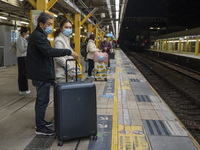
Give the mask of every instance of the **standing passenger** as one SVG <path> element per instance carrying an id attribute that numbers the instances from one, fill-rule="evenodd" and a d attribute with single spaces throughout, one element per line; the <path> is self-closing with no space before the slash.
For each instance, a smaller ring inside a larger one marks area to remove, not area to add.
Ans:
<path id="1" fill-rule="evenodd" d="M 102 51 L 107 53 L 108 55 L 108 67 L 110 67 L 110 53 L 111 45 L 107 38 L 108 37 L 104 37 L 104 41 L 101 43 L 101 47 Z"/>
<path id="2" fill-rule="evenodd" d="M 64 48 L 71 50 L 73 53 L 73 50 L 70 44 L 70 36 L 72 33 L 72 25 L 70 21 L 68 20 L 62 20 L 60 23 L 60 28 L 56 30 L 56 32 L 54 34 L 55 39 L 54 43 L 54 47 L 59 49 Z M 55 68 L 56 82 L 66 82 L 66 77 L 65 73 L 66 61 L 68 59 L 73 59 L 73 57 L 71 56 L 64 56 L 60 57 L 56 57 L 54 58 L 55 62 Z M 72 61 L 68 62 L 68 68 L 73 67 L 74 69 L 74 62 L 70 62 Z M 68 80 L 72 80 L 74 77 L 72 74 L 71 76 L 68 76 Z M 70 72 L 68 72 L 69 74 L 70 75 Z M 77 73 L 80 74 L 80 72 Z"/>
<path id="3" fill-rule="evenodd" d="M 86 51 L 87 51 L 87 57 L 89 65 L 88 70 L 88 78 L 94 78 L 94 76 L 92 76 L 92 72 L 94 67 L 94 60 L 93 62 L 94 57 L 94 53 L 100 51 L 100 50 L 96 48 L 95 41 L 95 35 L 93 34 L 91 34 L 89 38 L 89 42 L 88 40 Z"/>
<path id="4" fill-rule="evenodd" d="M 52 21 L 53 17 L 50 15 L 46 13 L 41 13 L 38 18 L 37 21 L 37 26 L 36 28 L 31 35 L 29 39 L 28 47 L 27 52 L 27 75 L 29 79 L 32 79 L 32 84 L 36 87 L 37 97 L 36 95 L 35 112 L 36 129 L 35 133 L 39 135 L 53 135 L 54 131 L 46 127 L 52 126 L 52 122 L 49 122 L 45 121 L 45 112 L 49 102 L 50 92 L 50 88 L 53 83 L 54 83 L 55 75 L 53 59 L 53 57 L 58 57 L 68 55 L 74 56 L 72 57 L 76 58 L 79 56 L 75 53 L 68 49 L 60 49 L 52 48 L 48 39 L 47 40 L 47 35 L 51 33 L 52 31 Z"/>
<path id="5" fill-rule="evenodd" d="M 27 39 L 29 35 L 29 31 L 27 27 L 21 27 L 20 35 L 18 39 L 16 44 L 17 50 L 16 54 L 17 58 L 18 66 L 18 81 L 19 91 L 19 95 L 28 94 L 30 94 L 30 91 L 28 87 L 28 80 L 26 76 L 26 58 L 28 42 Z"/>

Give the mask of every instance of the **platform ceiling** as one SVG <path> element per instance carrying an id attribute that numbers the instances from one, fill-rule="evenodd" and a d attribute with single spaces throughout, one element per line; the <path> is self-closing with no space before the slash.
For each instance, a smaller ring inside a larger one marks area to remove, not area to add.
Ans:
<path id="1" fill-rule="evenodd" d="M 109 26 L 108 31 L 109 32 L 114 32 L 116 31 L 112 29 L 117 27 L 115 21 L 119 21 L 119 26 L 120 26 L 123 19 L 126 7 L 128 0 L 120 0 L 120 2 L 119 19 L 116 19 L 115 0 L 58 0 L 56 3 L 49 11 L 54 13 L 59 16 L 56 19 L 58 23 L 60 19 L 64 18 L 64 14 L 69 14 L 73 19 L 75 13 L 81 13 L 82 15 L 82 19 L 87 15 L 95 8 L 97 9 L 94 14 L 90 17 L 88 22 L 84 25 L 87 25 L 87 23 L 92 23 L 94 26 L 96 23 L 100 23 L 100 28 L 104 28 Z M 28 1 L 29 0 L 18 1 L 20 0 L 0 0 L 0 16 L 4 16 L 8 18 L 8 20 L 3 22 L 0 18 L 0 22 L 8 23 L 13 24 L 14 20 L 26 21 L 29 22 L 30 10 L 34 10 L 34 9 Z M 105 18 L 101 18 L 101 13 L 105 13 Z M 110 9 L 112 14 L 113 15 L 110 15 L 109 10 Z M 112 23 L 113 20 L 113 25 Z"/>

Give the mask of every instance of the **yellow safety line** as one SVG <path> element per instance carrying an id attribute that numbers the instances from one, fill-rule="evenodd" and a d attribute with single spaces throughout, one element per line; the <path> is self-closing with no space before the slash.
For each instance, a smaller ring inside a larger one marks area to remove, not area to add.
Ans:
<path id="1" fill-rule="evenodd" d="M 112 129 L 112 137 L 111 150 L 117 150 L 118 148 L 118 60 L 119 62 L 118 57 L 118 51 L 114 52 L 116 53 L 116 61 L 115 76 L 114 94 L 113 108 L 113 112 L 112 115 L 113 113 Z"/>

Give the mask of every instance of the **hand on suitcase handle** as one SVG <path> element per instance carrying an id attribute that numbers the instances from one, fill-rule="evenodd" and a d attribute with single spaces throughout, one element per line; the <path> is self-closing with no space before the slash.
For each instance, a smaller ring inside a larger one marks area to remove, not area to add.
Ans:
<path id="1" fill-rule="evenodd" d="M 79 57 L 77 53 L 72 51 L 71 56 L 75 59 L 77 59 Z"/>

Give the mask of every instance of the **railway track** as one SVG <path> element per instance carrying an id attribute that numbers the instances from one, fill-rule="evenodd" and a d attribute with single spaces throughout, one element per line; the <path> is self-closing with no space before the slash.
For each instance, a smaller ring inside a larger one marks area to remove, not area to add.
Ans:
<path id="1" fill-rule="evenodd" d="M 146 78 L 149 82 L 163 99 L 169 106 L 188 130 L 191 133 L 198 143 L 200 143 L 200 76 L 197 72 L 193 72 L 189 70 L 186 70 L 183 68 L 173 64 L 157 60 L 149 56 L 143 54 L 131 52 L 125 52 L 130 59 L 134 64 Z"/>

